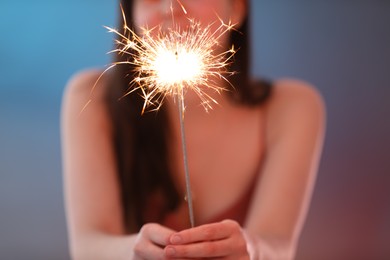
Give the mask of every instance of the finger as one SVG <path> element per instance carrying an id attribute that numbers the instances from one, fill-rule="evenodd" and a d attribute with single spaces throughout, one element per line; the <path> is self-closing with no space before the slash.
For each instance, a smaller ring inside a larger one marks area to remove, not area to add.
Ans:
<path id="1" fill-rule="evenodd" d="M 184 230 L 180 232 L 176 233 L 171 236 L 169 240 L 171 244 L 186 244 L 199 242 L 206 241 L 218 240 L 226 238 L 230 236 L 234 232 L 240 230 L 239 224 L 234 221 L 226 220 L 221 222 L 217 223 L 208 224 L 193 228 Z"/>
<path id="2" fill-rule="evenodd" d="M 144 241 L 144 242 L 136 244 L 134 248 L 134 251 L 135 259 L 152 260 L 154 260 L 165 259 L 164 254 L 164 249 L 154 244 L 149 241 Z"/>
<path id="3" fill-rule="evenodd" d="M 203 258 L 201 257 L 210 258 L 223 257 L 232 254 L 234 250 L 232 243 L 228 238 L 223 240 L 211 241 L 199 243 L 192 244 L 178 245 L 171 245 L 167 246 L 164 250 L 165 256 L 176 259 L 179 258 Z"/>
<path id="4" fill-rule="evenodd" d="M 139 232 L 141 236 L 146 238 L 148 239 L 157 245 L 161 246 L 165 246 L 169 244 L 170 238 L 175 232 L 175 231 L 161 225 L 154 223 L 150 223 L 143 225 L 143 226 Z"/>
<path id="5" fill-rule="evenodd" d="M 171 236 L 169 241 L 173 244 L 186 244 L 200 242 L 205 241 L 209 241 L 222 239 L 228 237 L 230 233 L 221 223 L 214 223 L 212 224 L 208 224 L 193 228 L 181 231 Z"/>

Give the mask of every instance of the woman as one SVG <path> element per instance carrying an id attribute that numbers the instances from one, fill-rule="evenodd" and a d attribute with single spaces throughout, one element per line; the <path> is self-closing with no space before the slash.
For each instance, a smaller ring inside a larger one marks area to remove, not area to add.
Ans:
<path id="1" fill-rule="evenodd" d="M 207 25 L 219 20 L 232 21 L 239 33 L 233 31 L 220 41 L 221 50 L 233 45 L 239 49 L 231 69 L 240 72 L 228 79 L 235 88 L 220 95 L 207 91 L 218 103 L 209 113 L 205 113 L 195 93 L 188 91 L 185 96 L 186 104 L 185 122 L 189 169 L 194 200 L 195 228 L 189 227 L 181 151 L 180 131 L 176 103 L 168 97 L 158 112 L 141 114 L 143 99 L 135 92 L 119 100 L 128 89 L 130 66 L 118 66 L 109 75 L 102 77 L 92 94 L 92 102 L 80 113 L 90 95 L 91 88 L 102 72 L 92 70 L 79 73 L 68 84 L 63 102 L 62 129 L 65 193 L 71 252 L 74 259 L 190 259 L 207 258 L 230 259 L 293 259 L 309 203 L 320 156 L 324 132 L 324 110 L 322 99 L 312 87 L 301 81 L 285 79 L 270 83 L 259 81 L 254 83 L 249 80 L 248 55 L 248 0 L 181 0 L 188 14 L 182 11 L 178 0 L 123 0 L 122 4 L 128 23 L 139 34 L 141 26 L 151 28 L 160 24 L 163 31 L 171 26 L 173 20 L 184 29 L 188 23 L 187 16 Z M 129 57 L 119 55 L 115 61 L 125 60 Z M 216 83 L 225 88 L 226 82 L 222 80 Z"/>

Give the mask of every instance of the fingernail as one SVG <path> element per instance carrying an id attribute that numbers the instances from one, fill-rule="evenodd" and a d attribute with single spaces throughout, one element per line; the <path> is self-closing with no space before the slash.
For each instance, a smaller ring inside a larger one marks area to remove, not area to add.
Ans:
<path id="1" fill-rule="evenodd" d="M 180 236 L 178 235 L 173 235 L 171 238 L 171 243 L 175 244 L 179 244 L 182 240 Z"/>
<path id="2" fill-rule="evenodd" d="M 166 254 L 169 256 L 174 256 L 176 252 L 174 248 L 170 247 L 169 246 L 166 250 Z"/>

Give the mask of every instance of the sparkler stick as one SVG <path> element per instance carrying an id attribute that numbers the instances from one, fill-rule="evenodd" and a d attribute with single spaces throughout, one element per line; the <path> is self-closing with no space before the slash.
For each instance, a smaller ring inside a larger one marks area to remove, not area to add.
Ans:
<path id="1" fill-rule="evenodd" d="M 203 89 L 208 89 L 218 93 L 225 90 L 225 86 L 220 86 L 221 81 L 230 84 L 226 76 L 235 73 L 227 71 L 227 66 L 235 51 L 234 47 L 224 52 L 215 53 L 215 50 L 221 48 L 219 41 L 224 34 L 233 29 L 234 25 L 230 21 L 227 25 L 220 19 L 220 25 L 216 30 L 212 30 L 213 23 L 203 27 L 192 19 L 189 19 L 189 25 L 183 29 L 173 23 L 173 27 L 164 30 L 160 27 L 150 29 L 142 28 L 140 34 L 136 34 L 133 30 L 128 27 L 123 9 L 122 10 L 124 24 L 123 33 L 115 29 L 106 26 L 107 30 L 119 36 L 119 40 L 116 40 L 117 46 L 111 53 L 125 54 L 131 59 L 113 63 L 102 73 L 93 86 L 92 91 L 104 73 L 116 66 L 124 64 L 132 65 L 136 76 L 130 83 L 132 87 L 123 97 L 139 89 L 144 99 L 144 103 L 141 113 L 142 115 L 149 106 L 154 106 L 156 111 L 160 108 L 165 97 L 170 94 L 178 103 L 180 122 L 182 146 L 186 186 L 186 191 L 191 227 L 195 226 L 192 202 L 192 196 L 187 159 L 184 123 L 185 104 L 184 97 L 186 90 L 192 90 L 197 94 L 206 111 L 212 108 L 212 103 L 218 104 L 216 100 Z M 181 3 L 177 0 L 185 13 L 187 13 Z"/>
<path id="2" fill-rule="evenodd" d="M 183 109 L 185 108 L 184 103 L 184 95 L 183 92 L 180 98 L 180 102 L 178 102 L 179 113 L 180 123 L 181 132 L 182 146 L 183 159 L 185 175 L 186 189 L 186 196 L 188 204 L 190 222 L 191 226 L 192 227 L 196 226 L 195 225 L 193 209 L 193 205 L 192 194 L 190 178 L 188 167 L 187 153 L 185 133 L 184 122 L 184 111 Z"/>

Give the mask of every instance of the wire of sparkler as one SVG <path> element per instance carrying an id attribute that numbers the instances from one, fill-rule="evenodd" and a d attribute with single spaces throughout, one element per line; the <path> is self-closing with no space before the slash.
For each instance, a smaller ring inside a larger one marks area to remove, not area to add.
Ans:
<path id="1" fill-rule="evenodd" d="M 187 152 L 186 143 L 185 133 L 184 120 L 184 112 L 185 108 L 184 97 L 184 90 L 183 88 L 181 89 L 182 93 L 178 98 L 180 99 L 178 103 L 181 133 L 182 149 L 184 168 L 185 175 L 186 191 L 186 196 L 188 205 L 189 215 L 191 227 L 195 227 L 195 223 L 193 210 L 193 206 L 192 193 L 190 181 L 190 176 L 188 168 Z"/>

